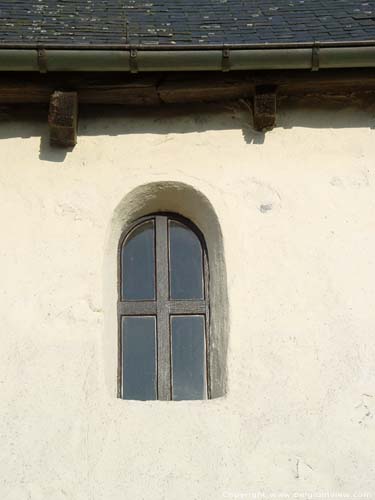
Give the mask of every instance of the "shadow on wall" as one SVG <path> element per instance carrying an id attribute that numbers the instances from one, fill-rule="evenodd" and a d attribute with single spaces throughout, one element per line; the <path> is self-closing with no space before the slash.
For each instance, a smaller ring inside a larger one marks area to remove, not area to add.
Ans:
<path id="1" fill-rule="evenodd" d="M 112 394 L 117 393 L 117 388 L 114 383 L 116 377 L 117 351 L 117 274 L 118 247 L 121 236 L 131 223 L 143 216 L 158 212 L 172 212 L 180 214 L 189 219 L 198 227 L 204 236 L 208 252 L 210 301 L 210 354 L 209 359 L 211 379 L 211 392 L 212 398 L 222 397 L 226 394 L 228 333 L 229 327 L 229 314 L 226 271 L 223 241 L 219 220 L 209 200 L 201 193 L 192 187 L 183 183 L 175 182 L 156 182 L 139 186 L 124 197 L 115 210 L 108 230 L 106 255 L 103 270 L 105 318 L 105 325 L 102 345 L 104 350 L 106 382 Z"/>
<path id="2" fill-rule="evenodd" d="M 115 136 L 148 133 L 160 135 L 194 133 L 202 133 L 208 131 L 241 130 L 245 143 L 261 145 L 267 142 L 267 136 L 270 132 L 258 132 L 254 130 L 250 102 L 242 101 L 211 104 L 174 105 L 150 108 L 133 108 L 117 106 L 88 105 L 80 107 L 78 139 L 85 136 Z M 323 99 L 319 97 L 305 98 L 282 98 L 278 104 L 276 127 L 288 129 L 295 127 L 330 129 L 343 128 L 375 128 L 375 106 L 371 98 L 327 96 Z M 0 140 L 15 137 L 27 138 L 41 136 L 39 157 L 42 161 L 63 162 L 71 149 L 51 148 L 49 144 L 49 133 L 47 121 L 48 109 L 47 105 L 0 107 Z"/>

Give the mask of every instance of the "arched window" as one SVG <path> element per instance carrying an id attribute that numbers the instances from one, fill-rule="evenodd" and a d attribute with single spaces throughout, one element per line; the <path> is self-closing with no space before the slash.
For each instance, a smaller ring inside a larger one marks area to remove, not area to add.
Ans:
<path id="1" fill-rule="evenodd" d="M 176 214 L 161 213 L 145 217 L 135 222 L 121 238 L 119 250 L 119 300 L 118 304 L 119 326 L 119 374 L 120 394 L 123 399 L 146 400 L 189 400 L 210 398 L 208 364 L 209 330 L 208 264 L 204 240 L 198 229 L 189 221 Z"/>

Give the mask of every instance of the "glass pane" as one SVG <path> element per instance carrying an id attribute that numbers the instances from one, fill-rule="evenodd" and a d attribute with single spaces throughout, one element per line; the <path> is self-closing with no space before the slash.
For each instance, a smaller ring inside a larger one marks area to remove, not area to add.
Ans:
<path id="1" fill-rule="evenodd" d="M 122 317 L 122 329 L 123 367 L 122 373 L 123 377 L 123 399 L 146 400 L 153 400 L 157 399 L 156 379 L 156 350 L 155 317 Z"/>
<path id="2" fill-rule="evenodd" d="M 130 234 L 123 245 L 122 252 L 122 300 L 155 300 L 155 266 L 154 221 L 148 221 L 135 228 Z"/>
<path id="3" fill-rule="evenodd" d="M 198 237 L 192 230 L 180 223 L 175 221 L 169 221 L 170 260 L 170 299 L 203 299 L 203 274 L 202 251 L 201 244 Z"/>
<path id="4" fill-rule="evenodd" d="M 207 395 L 206 384 L 206 369 L 204 316 L 174 316 L 172 319 L 172 399 L 177 400 L 189 400 L 206 399 Z"/>

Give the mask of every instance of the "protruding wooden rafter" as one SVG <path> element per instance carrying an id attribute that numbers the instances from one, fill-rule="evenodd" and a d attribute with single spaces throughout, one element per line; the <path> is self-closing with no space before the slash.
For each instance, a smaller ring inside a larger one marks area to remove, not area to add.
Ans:
<path id="1" fill-rule="evenodd" d="M 254 96 L 253 114 L 254 128 L 259 131 L 271 130 L 275 125 L 276 121 L 277 101 L 276 96 L 277 86 L 256 86 Z"/>
<path id="2" fill-rule="evenodd" d="M 78 96 L 77 92 L 71 92 L 55 91 L 52 95 L 50 99 L 49 115 L 48 120 L 50 131 L 50 142 L 51 146 L 64 147 L 74 147 L 77 142 L 78 107 Z"/>

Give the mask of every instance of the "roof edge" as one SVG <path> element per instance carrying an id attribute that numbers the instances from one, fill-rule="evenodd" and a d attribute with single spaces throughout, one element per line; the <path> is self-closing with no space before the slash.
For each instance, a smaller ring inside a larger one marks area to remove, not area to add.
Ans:
<path id="1" fill-rule="evenodd" d="M 53 42 L 55 43 L 48 43 L 38 42 L 0 43 L 0 51 L 4 49 L 19 49 L 36 50 L 40 49 L 73 50 L 120 50 L 161 51 L 211 50 L 231 49 L 235 50 L 250 49 L 261 49 L 265 50 L 270 49 L 296 48 L 329 47 L 350 47 L 375 46 L 375 39 L 366 39 L 368 40 L 336 41 L 317 41 L 319 40 L 304 42 L 266 42 L 262 43 L 230 44 L 222 43 L 216 44 L 212 43 L 190 44 L 135 44 L 131 43 L 117 44 L 93 44 L 77 43 L 73 44 Z"/>
<path id="2" fill-rule="evenodd" d="M 310 69 L 314 71 L 327 68 L 354 68 L 375 67 L 375 41 L 374 44 L 342 46 L 322 46 L 316 43 L 309 47 L 282 47 L 276 48 L 269 45 L 261 48 L 233 48 L 226 46 L 218 48 L 202 49 L 196 50 L 191 47 L 177 50 L 159 50 L 147 48 L 111 49 L 45 48 L 0 48 L 0 71 L 60 72 L 127 72 L 136 73 L 141 72 L 220 71 L 298 69 Z"/>

